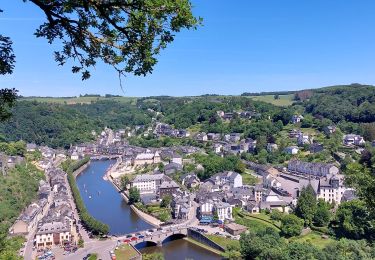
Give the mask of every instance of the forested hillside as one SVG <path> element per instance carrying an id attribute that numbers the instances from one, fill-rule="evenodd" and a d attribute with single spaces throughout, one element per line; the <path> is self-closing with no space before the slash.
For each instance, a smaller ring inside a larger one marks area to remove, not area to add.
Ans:
<path id="1" fill-rule="evenodd" d="M 151 117 L 147 115 L 143 111 L 138 109 L 134 106 L 115 101 L 101 101 L 90 104 L 80 104 L 70 105 L 46 103 L 41 103 L 33 101 L 20 101 L 13 110 L 13 117 L 7 121 L 0 124 L 0 132 L 7 141 L 23 139 L 27 142 L 33 142 L 40 144 L 48 145 L 52 147 L 69 147 L 70 144 L 80 143 L 92 140 L 93 136 L 91 134 L 91 130 L 100 131 L 106 126 L 114 128 L 120 128 L 128 125 L 141 124 L 147 123 L 151 121 Z"/>
<path id="2" fill-rule="evenodd" d="M 337 86 L 311 90 L 305 90 L 294 93 L 296 101 L 292 106 L 286 107 L 276 106 L 266 102 L 258 101 L 242 96 L 223 96 L 211 95 L 196 97 L 175 97 L 163 96 L 139 98 L 133 102 L 125 102 L 113 99 L 93 101 L 86 104 L 79 103 L 67 104 L 52 102 L 19 101 L 13 111 L 13 116 L 10 120 L 0 124 L 0 133 L 6 141 L 15 141 L 21 139 L 39 144 L 44 144 L 53 147 L 68 147 L 72 144 L 86 142 L 92 140 L 91 130 L 99 131 L 106 126 L 115 129 L 138 125 L 149 125 L 153 119 L 170 124 L 177 128 L 189 128 L 197 131 L 221 133 L 229 133 L 233 132 L 242 133 L 244 137 L 250 137 L 256 139 L 263 136 L 272 141 L 273 137 L 289 122 L 293 114 L 303 113 L 306 117 L 303 123 L 303 127 L 315 127 L 321 129 L 326 125 L 334 123 L 338 125 L 343 132 L 363 134 L 367 140 L 372 140 L 375 136 L 375 87 L 354 84 L 347 86 Z M 243 120 L 236 115 L 229 123 L 219 119 L 217 113 L 220 109 L 225 112 L 250 111 L 253 115 L 251 121 Z"/>
<path id="3" fill-rule="evenodd" d="M 317 116 L 321 116 L 329 119 L 336 123 L 344 120 L 357 123 L 366 123 L 375 121 L 375 87 L 366 85 L 353 84 L 348 86 L 336 86 L 314 90 L 312 97 L 307 101 L 303 103 L 307 112 Z"/>
<path id="4" fill-rule="evenodd" d="M 29 163 L 20 165 L 10 171 L 8 175 L 0 177 L 0 259 L 17 259 L 14 252 L 20 249 L 23 239 L 21 238 L 16 238 L 8 239 L 6 238 L 8 230 L 24 208 L 31 203 L 31 201 L 35 199 L 37 193 L 39 181 L 44 178 L 44 174 L 33 165 Z"/>

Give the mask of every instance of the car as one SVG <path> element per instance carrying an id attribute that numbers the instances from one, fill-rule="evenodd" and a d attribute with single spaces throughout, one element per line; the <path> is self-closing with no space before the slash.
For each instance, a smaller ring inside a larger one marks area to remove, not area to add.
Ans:
<path id="1" fill-rule="evenodd" d="M 220 232 L 215 232 L 215 235 L 220 235 Z"/>
<path id="2" fill-rule="evenodd" d="M 161 228 L 157 228 L 157 232 L 158 231 L 164 230 Z"/>
<path id="3" fill-rule="evenodd" d="M 139 234 L 138 238 L 141 239 L 145 237 L 146 236 L 140 235 Z"/>
<path id="4" fill-rule="evenodd" d="M 135 234 L 135 236 L 140 236 L 142 234 L 138 232 L 138 233 Z"/>
<path id="5" fill-rule="evenodd" d="M 124 239 L 123 241 L 124 243 L 128 243 L 132 241 L 129 239 Z"/>
<path id="6" fill-rule="evenodd" d="M 131 241 L 135 241 L 139 239 L 137 237 L 133 237 L 132 236 Z"/>
<path id="7" fill-rule="evenodd" d="M 165 230 L 160 231 L 165 234 L 166 233 L 168 232 Z"/>
<path id="8" fill-rule="evenodd" d="M 152 232 L 151 233 L 155 231 L 153 229 L 149 229 L 148 232 Z"/>
<path id="9" fill-rule="evenodd" d="M 126 237 L 126 238 L 130 238 L 134 236 L 132 234 L 128 234 Z"/>

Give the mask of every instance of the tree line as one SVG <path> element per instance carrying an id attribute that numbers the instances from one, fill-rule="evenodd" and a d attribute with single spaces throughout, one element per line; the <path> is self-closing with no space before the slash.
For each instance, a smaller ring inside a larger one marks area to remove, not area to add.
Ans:
<path id="1" fill-rule="evenodd" d="M 90 230 L 93 234 L 100 235 L 107 234 L 109 231 L 109 226 L 97 220 L 93 217 L 90 214 L 87 210 L 82 199 L 78 188 L 76 182 L 73 172 L 78 169 L 82 166 L 89 162 L 90 158 L 87 157 L 82 160 L 70 164 L 67 169 L 68 180 L 76 206 L 82 222 L 85 227 Z"/>

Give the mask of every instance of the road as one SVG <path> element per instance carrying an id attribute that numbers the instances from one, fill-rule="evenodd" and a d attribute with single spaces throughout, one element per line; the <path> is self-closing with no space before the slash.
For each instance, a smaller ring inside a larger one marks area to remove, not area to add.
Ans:
<path id="1" fill-rule="evenodd" d="M 74 254 L 62 256 L 59 258 L 60 257 L 56 255 L 56 259 L 60 259 L 73 260 L 81 259 L 89 253 L 97 253 L 98 255 L 98 259 L 108 260 L 111 259 L 109 253 L 109 251 L 114 250 L 115 246 L 116 246 L 117 242 L 113 240 L 99 241 L 92 240 L 92 241 L 85 243 L 85 247 L 77 250 Z"/>

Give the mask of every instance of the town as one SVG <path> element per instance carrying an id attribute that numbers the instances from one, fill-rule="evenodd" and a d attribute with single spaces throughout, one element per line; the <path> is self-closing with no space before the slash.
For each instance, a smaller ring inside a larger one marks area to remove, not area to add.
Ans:
<path id="1" fill-rule="evenodd" d="M 69 184 L 67 174 L 60 166 L 66 161 L 77 162 L 86 158 L 93 160 L 116 160 L 102 176 L 120 191 L 139 216 L 156 227 L 162 227 L 167 230 L 168 225 L 177 229 L 189 227 L 204 234 L 220 235 L 235 240 L 241 239 L 239 235 L 247 230 L 246 226 L 235 222 L 234 212 L 240 210 L 249 214 L 259 214 L 263 212 L 277 212 L 288 214 L 296 209 L 299 196 L 308 186 L 312 188 L 316 200 L 322 199 L 336 210 L 342 202 L 347 202 L 357 198 L 355 190 L 345 185 L 345 178 L 336 163 L 305 162 L 297 156 L 306 151 L 313 154 L 321 152 L 325 147 L 313 140 L 313 136 L 303 133 L 299 126 L 304 117 L 294 114 L 290 121 L 290 125 L 294 126 L 287 136 L 294 145 L 285 147 L 283 153 L 292 156 L 285 166 L 275 166 L 248 161 L 240 155 L 253 153 L 257 147 L 257 140 L 245 138 L 239 133 L 222 135 L 218 133 L 191 133 L 185 129 L 175 129 L 168 124 L 156 122 L 150 127 L 139 126 L 116 130 L 106 128 L 100 133 L 90 133 L 96 138 L 95 142 L 74 145 L 68 150 L 58 150 L 30 143 L 26 145 L 27 152 L 40 152 L 41 158 L 36 163 L 37 167 L 45 172 L 45 181 L 41 180 L 39 184 L 38 199 L 23 210 L 21 214 L 8 232 L 12 236 L 23 235 L 28 241 L 19 253 L 28 259 L 33 259 L 37 256 L 42 259 L 57 255 L 74 255 L 77 250 L 92 241 L 93 237 L 81 222 Z M 156 148 L 130 145 L 128 139 L 135 135 L 144 136 L 184 138 L 194 140 L 203 146 L 180 145 Z M 221 159 L 236 155 L 237 162 L 243 165 L 242 171 L 228 170 L 219 171 L 204 179 L 205 166 L 200 162 L 199 155 L 207 156 L 213 153 Z M 342 136 L 341 146 L 361 152 L 365 144 L 364 137 L 352 134 Z M 3 155 L 2 166 L 4 174 L 7 169 L 23 162 L 23 158 Z M 109 239 L 106 245 L 108 252 L 113 252 L 118 245 L 119 237 L 113 236 L 116 243 Z M 231 120 L 234 113 L 225 113 L 219 110 L 217 114 L 225 121 Z M 269 154 L 280 148 L 274 143 L 266 143 L 266 149 Z M 336 126 L 327 126 L 324 130 L 324 135 L 329 136 L 335 133 Z M 247 120 L 257 114 L 254 112 L 242 112 L 237 115 Z M 145 233 L 138 233 L 138 238 L 146 238 L 153 235 L 145 229 Z M 134 244 L 134 240 L 124 239 L 129 243 Z"/>

